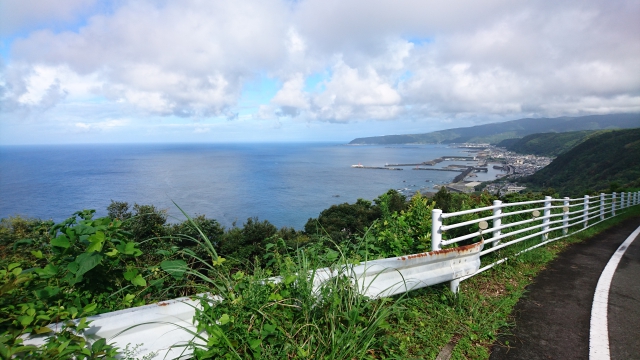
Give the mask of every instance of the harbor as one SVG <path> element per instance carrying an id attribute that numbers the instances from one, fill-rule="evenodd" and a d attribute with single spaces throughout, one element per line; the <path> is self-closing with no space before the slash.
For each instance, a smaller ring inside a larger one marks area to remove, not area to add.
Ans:
<path id="1" fill-rule="evenodd" d="M 434 184 L 429 187 L 424 187 L 416 184 L 410 185 L 408 183 L 406 188 L 399 189 L 397 190 L 409 196 L 417 191 L 423 192 L 431 192 L 443 186 L 451 191 L 458 192 L 472 192 L 475 186 L 479 185 L 481 181 L 486 181 L 503 176 L 511 172 L 509 166 L 494 162 L 490 164 L 488 160 L 488 154 L 484 146 L 469 146 L 463 151 L 468 154 L 441 156 L 430 160 L 419 162 L 408 161 L 387 163 L 383 166 L 365 166 L 361 164 L 350 166 L 353 168 L 363 169 L 388 170 L 403 170 L 403 168 L 409 167 L 413 170 L 419 170 L 441 172 L 458 173 L 444 182 Z M 431 182 L 433 177 L 440 177 L 439 176 L 427 176 L 426 182 Z"/>

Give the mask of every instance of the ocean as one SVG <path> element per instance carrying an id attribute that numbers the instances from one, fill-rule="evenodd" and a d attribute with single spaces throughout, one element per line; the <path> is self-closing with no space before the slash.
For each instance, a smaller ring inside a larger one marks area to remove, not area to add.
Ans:
<path id="1" fill-rule="evenodd" d="M 168 211 L 171 223 L 184 220 L 174 202 L 191 215 L 203 214 L 229 228 L 234 222 L 241 226 L 250 216 L 269 221 L 278 227 L 285 226 L 302 229 L 307 220 L 333 204 L 355 201 L 360 198 L 371 200 L 390 189 L 397 189 L 409 195 L 417 190 L 433 191 L 433 185 L 450 182 L 458 172 L 415 171 L 406 166 L 403 171 L 356 169 L 350 165 L 383 166 L 387 163 L 417 163 L 448 155 L 468 156 L 465 150 L 439 145 L 355 146 L 332 143 L 276 144 L 176 144 L 108 145 L 0 146 L 0 218 L 18 215 L 60 221 L 83 209 L 95 209 L 98 216 L 104 216 L 111 200 L 142 204 L 151 204 Z M 479 180 L 495 178 L 495 174 L 491 171 L 487 174 L 479 174 Z M 447 166 L 450 162 L 442 162 L 437 167 Z"/>

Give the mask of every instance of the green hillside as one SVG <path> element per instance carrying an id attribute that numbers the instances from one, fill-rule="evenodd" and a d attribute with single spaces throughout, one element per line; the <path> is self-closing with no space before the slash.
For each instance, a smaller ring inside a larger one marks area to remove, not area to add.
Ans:
<path id="1" fill-rule="evenodd" d="M 612 183 L 623 185 L 639 181 L 640 175 L 640 129 L 636 129 L 609 131 L 590 138 L 568 151 L 560 155 L 549 165 L 531 176 L 524 178 L 519 182 L 535 187 L 552 187 L 561 194 L 580 195 L 592 190 L 607 190 Z"/>
<path id="2" fill-rule="evenodd" d="M 510 151 L 525 154 L 532 154 L 542 156 L 556 156 L 569 150 L 592 137 L 602 134 L 612 130 L 596 130 L 594 131 L 589 130 L 582 131 L 559 133 L 545 133 L 528 135 L 519 139 L 505 139 L 496 145 L 504 147 Z"/>
<path id="3" fill-rule="evenodd" d="M 377 144 L 440 143 L 461 143 L 465 142 L 488 143 L 496 144 L 505 139 L 518 138 L 537 133 L 547 133 L 551 132 L 558 133 L 574 131 L 633 128 L 640 127 L 640 114 L 611 114 L 607 115 L 596 115 L 576 117 L 542 118 L 529 118 L 497 123 L 486 124 L 477 126 L 451 129 L 421 134 L 393 135 L 359 138 L 352 140 L 349 144 Z"/>

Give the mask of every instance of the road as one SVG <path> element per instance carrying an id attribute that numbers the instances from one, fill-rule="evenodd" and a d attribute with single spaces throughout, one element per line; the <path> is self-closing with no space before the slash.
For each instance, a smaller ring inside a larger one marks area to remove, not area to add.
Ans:
<path id="1" fill-rule="evenodd" d="M 640 226 L 640 217 L 629 219 L 597 236 L 578 244 L 573 245 L 547 266 L 527 288 L 528 293 L 519 301 L 514 310 L 515 328 L 509 329 L 512 334 L 500 336 L 492 350 L 491 360 L 513 359 L 517 360 L 556 359 L 589 359 L 589 344 L 591 312 L 596 286 L 603 270 L 620 245 Z M 608 329 L 610 352 L 610 360 L 625 360 L 640 359 L 640 235 L 626 250 L 616 269 L 610 286 L 608 308 Z"/>

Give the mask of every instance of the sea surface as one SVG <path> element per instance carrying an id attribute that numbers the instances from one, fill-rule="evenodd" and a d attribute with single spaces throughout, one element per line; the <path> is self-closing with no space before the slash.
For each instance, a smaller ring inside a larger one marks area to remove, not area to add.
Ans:
<path id="1" fill-rule="evenodd" d="M 387 163 L 419 163 L 447 155 L 468 155 L 464 150 L 441 145 L 351 146 L 333 143 L 305 143 L 301 144 L 193 144 L 12 146 L 0 146 L 0 218 L 18 215 L 62 221 L 81 209 L 95 209 L 98 216 L 104 216 L 111 200 L 142 204 L 151 204 L 168 211 L 171 223 L 184 220 L 173 201 L 191 215 L 204 214 L 229 228 L 235 222 L 239 226 L 250 217 L 267 220 L 279 227 L 285 226 L 302 229 L 307 220 L 333 204 L 355 201 L 359 198 L 372 200 L 389 189 L 397 189 L 409 194 L 418 190 L 433 191 L 433 185 L 450 182 L 459 172 L 416 171 L 407 166 L 403 171 L 353 169 L 350 165 L 383 166 Z M 487 174 L 479 174 L 479 180 L 496 178 L 493 169 Z M 435 167 L 447 166 L 450 162 L 442 162 Z"/>

